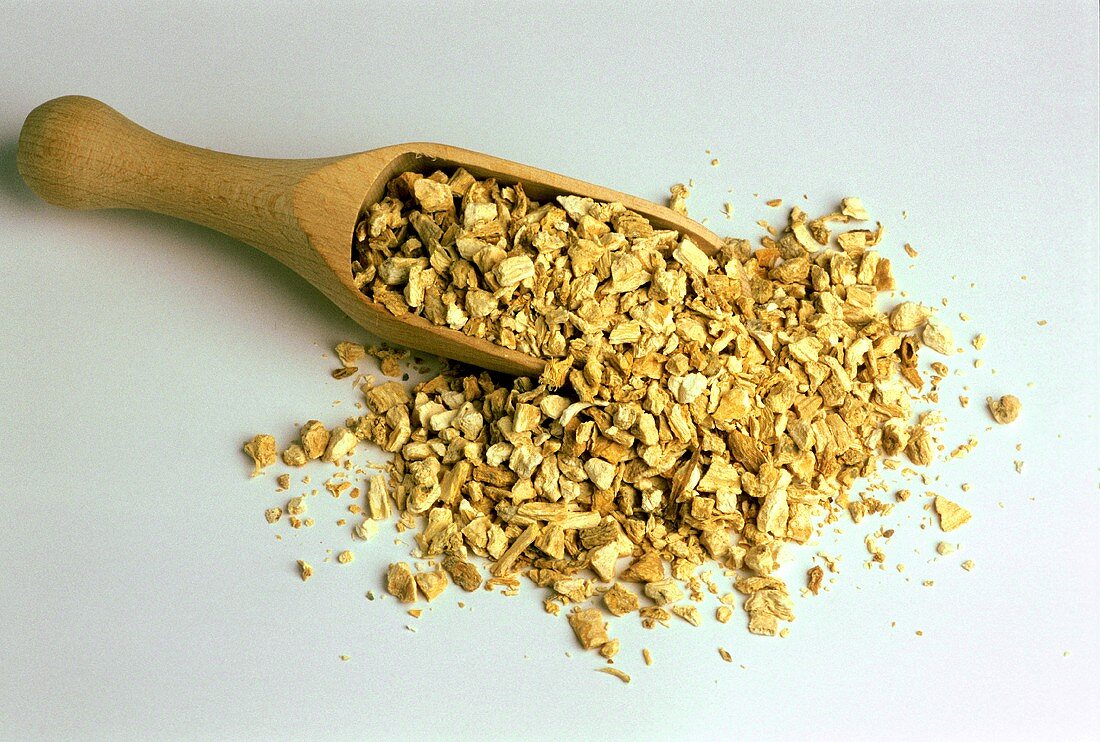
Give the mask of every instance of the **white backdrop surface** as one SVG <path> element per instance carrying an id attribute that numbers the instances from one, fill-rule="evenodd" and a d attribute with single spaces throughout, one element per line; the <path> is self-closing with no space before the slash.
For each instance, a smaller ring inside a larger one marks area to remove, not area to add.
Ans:
<path id="1" fill-rule="evenodd" d="M 1096 735 L 1100 549 L 1098 398 L 1097 12 L 1095 3 L 498 3 L 7 3 L 0 8 L 0 486 L 6 529 L 0 541 L 0 739 L 375 739 L 1079 738 Z M 959 553 L 935 559 L 936 529 L 920 530 L 922 496 L 895 510 L 887 572 L 862 568 L 861 539 L 878 521 L 844 529 L 846 560 L 828 593 L 795 601 L 799 616 L 788 639 L 751 638 L 739 620 L 647 632 L 620 620 L 627 685 L 594 671 L 597 659 L 578 650 L 565 621 L 545 615 L 532 589 L 517 598 L 449 593 L 416 621 L 389 600 L 367 601 L 388 562 L 408 552 L 385 537 L 357 549 L 352 566 L 324 563 L 327 552 L 351 546 L 337 503 L 314 497 L 315 528 L 292 532 L 267 526 L 261 510 L 282 501 L 270 478 L 249 482 L 239 443 L 261 430 L 289 440 L 296 420 L 338 420 L 354 411 L 348 383 L 328 379 L 332 343 L 363 335 L 308 285 L 272 260 L 207 230 L 145 213 L 61 211 L 34 198 L 14 173 L 15 144 L 23 118 L 37 103 L 70 92 L 98 97 L 156 132 L 202 146 L 260 156 L 320 156 L 415 140 L 434 140 L 496 154 L 659 200 L 674 181 L 695 179 L 691 211 L 719 233 L 755 237 L 769 197 L 826 209 L 844 195 L 859 195 L 889 230 L 885 248 L 908 295 L 937 303 L 946 296 L 957 339 L 988 334 L 981 370 L 963 355 L 943 397 L 1018 394 L 1025 410 L 1016 425 L 991 431 L 979 403 L 964 412 L 948 401 L 951 445 L 977 434 L 980 446 L 929 487 L 970 506 L 975 519 L 957 533 Z M 319 574 L 303 585 L 293 571 L 298 557 L 314 562 Z M 906 241 L 921 252 L 913 261 L 900 251 Z"/>

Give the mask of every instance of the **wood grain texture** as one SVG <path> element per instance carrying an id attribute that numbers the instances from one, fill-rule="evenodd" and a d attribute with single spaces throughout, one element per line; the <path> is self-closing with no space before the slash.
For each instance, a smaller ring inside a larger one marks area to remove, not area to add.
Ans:
<path id="1" fill-rule="evenodd" d="M 649 218 L 656 227 L 683 232 L 709 252 L 717 248 L 719 238 L 695 222 L 650 202 L 577 180 L 488 155 L 434 143 L 408 143 L 345 156 L 313 159 L 270 159 L 239 156 L 183 144 L 147 131 L 100 101 L 80 96 L 68 96 L 45 102 L 28 115 L 20 136 L 17 156 L 18 170 L 34 192 L 50 203 L 77 209 L 122 208 L 145 210 L 183 219 L 217 230 L 267 253 L 306 279 L 366 330 L 389 342 L 488 369 L 519 375 L 539 374 L 543 361 L 434 324 L 412 314 L 399 319 L 365 296 L 354 286 L 351 268 L 352 233 L 362 206 L 379 200 L 389 179 L 406 169 L 422 171 L 461 166 L 476 176 L 521 183 L 532 198 L 542 200 L 574 193 L 603 201 L 618 201 Z"/>

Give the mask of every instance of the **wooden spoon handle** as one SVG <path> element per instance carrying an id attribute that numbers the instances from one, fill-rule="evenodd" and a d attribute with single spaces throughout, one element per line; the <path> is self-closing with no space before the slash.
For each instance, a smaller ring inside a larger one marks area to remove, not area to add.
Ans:
<path id="1" fill-rule="evenodd" d="M 243 157 L 191 146 L 162 137 L 140 126 L 98 100 L 82 96 L 66 96 L 51 100 L 35 108 L 27 117 L 18 142 L 17 168 L 32 190 L 48 202 L 76 209 L 125 208 L 145 210 L 173 216 L 210 227 L 284 259 L 287 252 L 298 252 L 305 242 L 293 212 L 292 191 L 302 178 L 335 159 L 286 160 Z"/>

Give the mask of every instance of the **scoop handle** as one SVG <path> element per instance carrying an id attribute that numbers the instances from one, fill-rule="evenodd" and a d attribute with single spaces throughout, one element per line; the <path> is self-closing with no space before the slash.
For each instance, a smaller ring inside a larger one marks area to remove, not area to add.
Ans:
<path id="1" fill-rule="evenodd" d="M 301 246 L 301 232 L 293 215 L 292 190 L 306 176 L 331 160 L 305 160 L 266 159 L 227 154 L 180 143 L 146 130 L 101 101 L 82 96 L 64 96 L 42 103 L 27 116 L 18 143 L 17 168 L 29 187 L 44 200 L 61 206 L 78 209 L 125 208 L 153 211 L 207 226 L 273 254 Z"/>

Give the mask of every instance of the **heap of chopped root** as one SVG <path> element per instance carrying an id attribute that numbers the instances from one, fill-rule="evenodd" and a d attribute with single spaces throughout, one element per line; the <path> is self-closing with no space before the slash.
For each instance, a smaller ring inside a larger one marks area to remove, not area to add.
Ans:
<path id="1" fill-rule="evenodd" d="M 874 251 L 883 227 L 832 232 L 834 227 L 869 218 L 858 199 L 845 199 L 839 211 L 811 220 L 796 206 L 786 227 L 754 250 L 747 240 L 726 239 L 715 255 L 621 206 L 570 196 L 542 205 L 527 198 L 520 187 L 480 181 L 462 172 L 401 175 L 391 183 L 385 200 L 369 208 L 356 231 L 356 283 L 396 314 L 415 312 L 430 321 L 548 359 L 542 378 L 507 379 L 453 366 L 410 390 L 402 382 L 361 383 L 368 412 L 329 432 L 314 420 L 282 455 L 293 466 L 315 459 L 342 462 L 364 441 L 394 455 L 388 475 L 374 475 L 364 487 L 366 522 L 353 525 L 356 536 L 367 539 L 395 505 L 401 529 L 415 529 L 419 565 L 393 564 L 388 573 L 388 590 L 405 602 L 434 598 L 450 582 L 474 591 L 487 580 L 517 590 L 523 577 L 548 591 L 545 608 L 555 614 L 563 607 L 582 645 L 615 654 L 601 607 L 615 616 L 637 613 L 648 626 L 678 617 L 697 624 L 703 593 L 719 591 L 704 566 L 712 562 L 731 576 L 745 600 L 749 631 L 772 635 L 794 617 L 787 585 L 775 576 L 784 543 L 807 543 L 820 521 L 848 503 L 848 491 L 884 459 L 903 453 L 922 466 L 934 458 L 930 431 L 911 421 L 911 403 L 924 383 L 916 367 L 919 346 L 950 353 L 950 335 L 920 304 L 904 303 L 885 314 L 877 298 L 895 287 L 889 261 Z M 350 377 L 363 347 L 342 343 L 339 354 Z M 729 621 L 735 596 L 726 594 L 716 616 Z"/>

